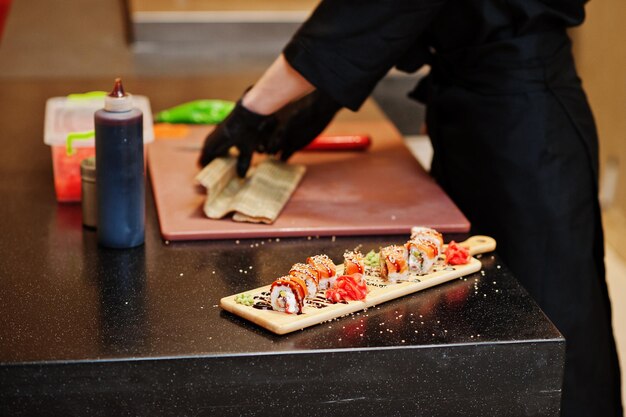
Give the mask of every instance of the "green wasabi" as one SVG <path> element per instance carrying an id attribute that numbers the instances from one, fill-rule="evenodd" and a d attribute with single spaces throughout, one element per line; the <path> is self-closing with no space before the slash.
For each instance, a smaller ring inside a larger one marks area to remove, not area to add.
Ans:
<path id="1" fill-rule="evenodd" d="M 380 265 L 380 260 L 379 253 L 373 250 L 372 250 L 366 254 L 364 258 L 364 262 L 366 266 L 373 267 L 379 267 Z"/>
<path id="2" fill-rule="evenodd" d="M 249 294 L 240 294 L 236 296 L 234 300 L 235 300 L 236 303 L 248 306 L 252 306 L 255 302 L 253 296 Z"/>

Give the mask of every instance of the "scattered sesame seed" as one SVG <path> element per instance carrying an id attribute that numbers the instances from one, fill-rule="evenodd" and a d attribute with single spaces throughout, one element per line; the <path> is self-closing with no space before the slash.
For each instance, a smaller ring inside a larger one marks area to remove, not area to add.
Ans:
<path id="1" fill-rule="evenodd" d="M 499 265 L 497 265 L 496 268 L 499 269 L 502 267 Z"/>
<path id="2" fill-rule="evenodd" d="M 276 238 L 275 240 L 276 242 L 280 242 L 280 238 Z"/>
<path id="3" fill-rule="evenodd" d="M 170 243 L 170 241 L 169 240 L 165 240 L 164 244 L 165 243 L 167 245 L 171 244 Z"/>
<path id="4" fill-rule="evenodd" d="M 312 239 L 311 236 L 307 236 L 307 240 L 311 240 Z"/>
<path id="5" fill-rule="evenodd" d="M 217 272 L 213 271 L 212 270 L 212 274 L 215 274 Z"/>
<path id="6" fill-rule="evenodd" d="M 183 276 L 185 274 L 181 273 L 180 272 L 180 276 Z"/>
<path id="7" fill-rule="evenodd" d="M 332 242 L 335 242 L 336 241 L 336 237 L 334 236 L 332 236 L 331 239 Z"/>
<path id="8" fill-rule="evenodd" d="M 240 241 L 238 240 L 235 241 L 236 244 L 240 244 Z"/>

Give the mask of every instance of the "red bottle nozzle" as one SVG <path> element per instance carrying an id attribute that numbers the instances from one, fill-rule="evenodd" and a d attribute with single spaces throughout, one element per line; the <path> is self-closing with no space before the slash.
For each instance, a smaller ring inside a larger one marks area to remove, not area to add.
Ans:
<path id="1" fill-rule="evenodd" d="M 109 97 L 120 98 L 126 96 L 126 94 L 123 87 L 121 78 L 117 78 L 116 77 L 115 82 L 113 89 L 109 95 Z"/>

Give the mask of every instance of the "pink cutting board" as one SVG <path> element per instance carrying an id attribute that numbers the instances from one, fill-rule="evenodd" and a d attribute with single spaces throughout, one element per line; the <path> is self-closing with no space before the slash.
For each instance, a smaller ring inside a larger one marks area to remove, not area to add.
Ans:
<path id="1" fill-rule="evenodd" d="M 186 240 L 304 236 L 408 234 L 413 225 L 422 225 L 432 227 L 442 232 L 468 232 L 470 224 L 457 207 L 425 171 L 405 146 L 398 131 L 385 119 L 369 121 L 345 120 L 339 119 L 330 126 L 326 133 L 335 134 L 369 134 L 372 138 L 372 147 L 364 152 L 301 152 L 292 158 L 291 162 L 306 164 L 307 171 L 301 183 L 274 224 L 270 225 L 233 222 L 230 218 L 214 220 L 205 217 L 202 208 L 206 196 L 204 188 L 195 184 L 194 178 L 200 169 L 197 164 L 199 150 L 210 127 L 190 125 L 188 134 L 182 139 L 158 140 L 151 144 L 149 151 L 149 165 L 153 191 L 163 238 L 169 240 Z"/>

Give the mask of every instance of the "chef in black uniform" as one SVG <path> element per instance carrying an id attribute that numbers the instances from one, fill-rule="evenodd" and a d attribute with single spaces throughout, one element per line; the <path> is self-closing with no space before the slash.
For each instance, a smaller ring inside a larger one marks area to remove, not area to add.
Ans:
<path id="1" fill-rule="evenodd" d="M 427 126 L 434 150 L 432 175 L 471 221 L 473 232 L 490 235 L 497 239 L 499 253 L 516 276 L 566 338 L 566 361 L 562 399 L 562 416 L 622 417 L 619 367 L 611 326 L 611 309 L 605 281 L 603 239 L 598 201 L 598 147 L 594 121 L 575 69 L 567 28 L 581 24 L 584 18 L 584 0 L 323 0 L 258 82 L 241 98 L 232 114 L 207 137 L 201 157 L 203 166 L 235 145 L 240 150 L 238 173 L 244 176 L 254 151 L 277 153 L 285 160 L 321 132 L 341 106 L 357 110 L 378 82 L 394 66 L 410 72 L 430 63 L 431 73 L 411 95 L 427 104 Z"/>

